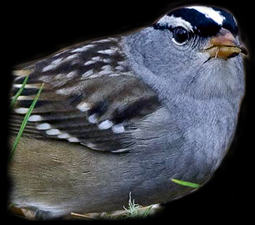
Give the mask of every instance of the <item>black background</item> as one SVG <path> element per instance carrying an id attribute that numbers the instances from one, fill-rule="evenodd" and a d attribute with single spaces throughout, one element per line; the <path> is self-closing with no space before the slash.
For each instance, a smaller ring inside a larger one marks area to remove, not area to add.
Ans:
<path id="1" fill-rule="evenodd" d="M 169 1 L 152 0 L 143 2 L 133 1 L 76 1 L 72 1 L 57 3 L 41 1 L 35 1 L 30 4 L 18 3 L 8 3 L 3 20 L 4 24 L 4 33 L 5 39 L 2 43 L 2 66 L 7 70 L 2 73 L 1 88 L 2 104 L 5 103 L 5 109 L 9 109 L 8 94 L 11 79 L 10 71 L 13 66 L 23 63 L 42 58 L 60 49 L 91 38 L 123 32 L 150 24 L 163 14 L 175 7 L 188 4 L 205 4 L 205 1 Z M 246 95 L 243 102 L 236 135 L 228 154 L 221 166 L 210 181 L 198 191 L 183 198 L 167 204 L 163 213 L 151 219 L 165 218 L 168 223 L 176 221 L 202 221 L 206 222 L 217 221 L 235 221 L 239 218 L 243 221 L 254 219 L 254 160 L 253 153 L 255 149 L 253 137 L 254 133 L 254 126 L 252 112 L 252 107 L 254 92 L 254 59 L 255 39 L 254 35 L 255 23 L 252 1 L 248 0 L 236 1 L 206 1 L 206 4 L 216 5 L 227 9 L 233 13 L 237 19 L 242 33 L 241 37 L 249 52 L 249 56 L 245 59 L 246 73 Z M 7 134 L 7 126 L 0 126 L 5 129 L 1 134 Z M 7 125 L 5 118 L 1 124 Z M 2 212 L 7 212 L 5 204 Z M 15 216 L 7 219 L 17 219 Z"/>

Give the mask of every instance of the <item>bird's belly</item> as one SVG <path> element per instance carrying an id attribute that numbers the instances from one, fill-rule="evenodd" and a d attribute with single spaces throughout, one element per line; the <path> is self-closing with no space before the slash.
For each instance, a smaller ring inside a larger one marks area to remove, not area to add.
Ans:
<path id="1" fill-rule="evenodd" d="M 194 126 L 185 127 L 185 133 L 178 127 L 168 135 L 176 136 L 168 143 L 167 132 L 162 132 L 162 138 L 147 139 L 140 142 L 141 148 L 129 153 L 114 154 L 110 153 L 103 153 L 87 149 L 83 146 L 78 145 L 70 150 L 70 143 L 63 144 L 63 148 L 55 148 L 55 141 L 48 142 L 39 140 L 22 138 L 17 149 L 9 168 L 13 187 L 10 193 L 10 202 L 25 207 L 35 207 L 50 212 L 55 216 L 67 215 L 71 212 L 98 212 L 122 209 L 128 202 L 130 191 L 137 204 L 145 205 L 168 201 L 191 192 L 191 188 L 183 187 L 172 182 L 171 178 L 189 181 L 201 184 L 207 180 L 215 170 L 224 156 L 234 131 L 229 133 L 228 129 L 234 130 L 235 123 L 231 120 L 223 122 L 227 119 L 213 122 L 208 126 L 206 119 L 202 120 Z M 156 146 L 163 146 L 157 149 Z"/>

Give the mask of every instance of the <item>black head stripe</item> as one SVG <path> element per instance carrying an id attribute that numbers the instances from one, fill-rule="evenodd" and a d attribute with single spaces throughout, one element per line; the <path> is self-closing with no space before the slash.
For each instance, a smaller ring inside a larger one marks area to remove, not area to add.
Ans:
<path id="1" fill-rule="evenodd" d="M 218 11 L 222 14 L 221 15 L 225 17 L 225 21 L 224 19 L 222 27 L 228 29 L 232 34 L 237 35 L 238 33 L 238 29 L 237 24 L 234 18 L 230 13 L 225 10 L 214 7 L 213 8 L 213 9 Z"/>
<path id="2" fill-rule="evenodd" d="M 202 37 L 206 37 L 215 36 L 219 31 L 222 27 L 227 29 L 235 35 L 238 33 L 237 25 L 232 15 L 226 11 L 225 10 L 214 7 L 189 7 L 185 8 L 180 8 L 173 11 L 168 14 L 167 15 L 167 16 L 176 18 L 180 18 L 184 21 L 188 22 L 192 27 L 193 32 L 197 34 Z M 172 24 L 155 24 L 154 27 L 156 29 L 163 29 L 170 28 Z M 218 14 L 219 20 L 219 21 L 216 19 L 209 16 L 206 11 L 207 9 L 212 12 L 215 11 L 215 14 Z M 205 12 L 202 11 L 205 10 Z"/>
<path id="3" fill-rule="evenodd" d="M 192 26 L 194 31 L 194 33 L 196 33 L 200 36 L 205 37 L 212 36 L 216 34 L 217 34 L 221 27 L 220 25 L 213 20 L 209 18 L 208 19 L 205 15 L 194 9 L 184 8 L 180 8 L 182 9 L 178 9 L 168 14 L 168 16 L 180 17 L 184 20 L 189 22 Z"/>

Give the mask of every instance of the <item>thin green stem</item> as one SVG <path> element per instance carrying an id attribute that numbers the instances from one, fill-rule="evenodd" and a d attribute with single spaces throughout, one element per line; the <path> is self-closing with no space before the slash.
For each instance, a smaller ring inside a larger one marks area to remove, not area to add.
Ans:
<path id="1" fill-rule="evenodd" d="M 29 118 L 34 108 L 43 89 L 44 84 L 42 84 L 39 90 L 26 114 L 22 122 L 21 126 L 14 142 L 14 144 L 12 148 L 11 152 L 8 159 L 8 164 L 7 164 L 8 166 L 15 152 L 16 148 L 18 144 L 22 134 L 25 128 Z"/>
<path id="2" fill-rule="evenodd" d="M 28 75 L 27 75 L 24 80 L 21 87 L 18 91 L 13 98 L 11 102 L 10 107 L 14 107 L 13 106 L 16 102 L 18 98 L 21 94 L 23 91 L 28 80 Z"/>
<path id="3" fill-rule="evenodd" d="M 172 179 L 174 178 L 170 179 L 175 183 L 176 183 L 183 186 L 194 188 L 198 188 L 202 185 L 195 183 L 189 182 L 176 179 Z"/>

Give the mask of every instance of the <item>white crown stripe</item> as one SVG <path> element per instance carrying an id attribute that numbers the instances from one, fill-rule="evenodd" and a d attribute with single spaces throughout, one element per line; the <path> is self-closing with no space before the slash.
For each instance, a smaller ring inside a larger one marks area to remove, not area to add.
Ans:
<path id="1" fill-rule="evenodd" d="M 217 11 L 210 7 L 200 6 L 195 6 L 191 7 L 187 7 L 188 9 L 192 9 L 196 10 L 201 13 L 205 15 L 206 17 L 211 19 L 215 21 L 217 24 L 222 25 L 224 20 L 225 20 L 225 17 L 221 15 L 220 11 Z"/>

